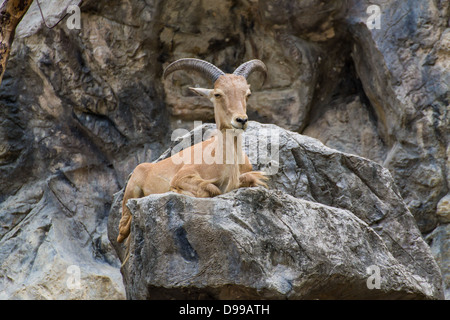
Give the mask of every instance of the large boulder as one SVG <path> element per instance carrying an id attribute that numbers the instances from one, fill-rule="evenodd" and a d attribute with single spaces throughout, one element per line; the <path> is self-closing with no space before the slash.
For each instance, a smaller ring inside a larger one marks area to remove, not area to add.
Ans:
<path id="1" fill-rule="evenodd" d="M 273 126 L 251 121 L 245 135 L 245 147 L 256 169 L 264 170 L 270 174 L 269 191 L 262 189 L 242 189 L 210 199 L 200 199 L 170 193 L 129 200 L 128 205 L 133 216 L 130 243 L 130 257 L 121 268 L 128 299 L 181 298 L 381 298 L 443 298 L 443 292 L 439 269 L 419 231 L 413 217 L 403 202 L 387 169 L 367 159 L 333 150 L 314 139 Z M 117 193 L 109 216 L 108 236 L 123 262 L 125 255 L 124 246 L 116 243 L 123 191 Z M 380 268 L 381 286 L 379 290 L 370 290 L 367 286 L 368 276 L 366 268 Z M 180 142 L 212 129 L 213 125 L 204 125 L 176 141 L 161 158 L 167 157 Z"/>
<path id="2" fill-rule="evenodd" d="M 256 299 L 260 298 L 277 299 L 358 299 L 371 298 L 394 299 L 412 299 L 435 298 L 432 285 L 424 278 L 410 272 L 399 261 L 394 258 L 379 235 L 351 212 L 292 197 L 282 192 L 245 188 L 211 199 L 201 199 L 169 193 L 130 201 L 129 205 L 133 214 L 132 236 L 130 244 L 131 255 L 123 270 L 128 299 Z M 376 268 L 380 279 L 371 278 Z"/>

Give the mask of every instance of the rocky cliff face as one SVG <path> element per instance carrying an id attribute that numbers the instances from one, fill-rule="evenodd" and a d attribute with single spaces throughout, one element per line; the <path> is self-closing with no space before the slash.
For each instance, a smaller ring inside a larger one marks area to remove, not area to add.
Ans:
<path id="1" fill-rule="evenodd" d="M 19 26 L 0 92 L 0 298 L 125 298 L 116 255 L 106 235 L 106 223 L 113 200 L 112 195 L 123 187 L 127 176 L 139 162 L 155 160 L 167 147 L 172 129 L 180 127 L 192 128 L 192 120 L 212 121 L 212 109 L 208 102 L 189 93 L 187 86 L 209 86 L 201 78 L 179 72 L 165 82 L 160 81 L 163 67 L 179 57 L 196 57 L 210 61 L 225 71 L 230 71 L 244 61 L 257 57 L 268 65 L 269 76 L 264 86 L 255 75 L 250 78 L 253 90 L 248 112 L 251 120 L 276 124 L 286 129 L 319 139 L 327 146 L 370 159 L 389 170 L 398 191 L 432 249 L 449 287 L 448 226 L 449 221 L 448 188 L 450 179 L 448 162 L 450 54 L 449 3 L 445 1 L 355 1 L 335 2 L 309 1 L 306 5 L 289 1 L 138 1 L 83 1 L 81 8 L 81 30 L 69 29 L 64 20 L 53 29 L 45 28 L 35 2 Z M 349 200 L 349 185 L 344 183 L 325 189 L 327 179 L 305 171 L 299 181 L 314 180 L 309 187 L 316 202 L 344 209 L 356 214 L 359 205 Z M 59 5 L 43 2 L 43 11 L 50 26 L 65 15 L 67 6 L 80 1 L 63 1 Z M 279 177 L 271 190 L 279 190 L 302 199 L 307 192 L 288 178 Z M 379 28 L 369 29 L 366 22 L 373 13 L 365 11 L 372 3 L 380 7 Z M 81 286 L 75 289 L 67 284 L 72 264 L 78 266 Z M 388 195 L 377 194 L 376 206 L 384 208 Z M 307 156 L 298 150 L 295 157 L 301 165 Z M 361 198 L 369 197 L 372 191 L 364 189 Z M 330 166 L 337 166 L 340 159 L 332 159 Z"/>

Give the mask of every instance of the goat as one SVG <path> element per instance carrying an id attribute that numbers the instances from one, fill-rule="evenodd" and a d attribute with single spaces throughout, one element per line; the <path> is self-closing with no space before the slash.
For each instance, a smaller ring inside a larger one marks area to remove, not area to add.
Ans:
<path id="1" fill-rule="evenodd" d="M 152 194 L 157 194 L 171 191 L 196 197 L 213 197 L 241 187 L 267 186 L 264 181 L 268 179 L 262 172 L 252 171 L 252 166 L 247 156 L 243 151 L 238 139 L 247 127 L 248 118 L 246 112 L 247 100 L 251 93 L 247 78 L 253 71 L 261 71 L 266 78 L 267 68 L 261 60 L 251 60 L 238 67 L 233 74 L 226 74 L 214 65 L 200 59 L 185 58 L 173 62 L 164 71 L 162 78 L 166 79 L 168 75 L 177 70 L 196 71 L 203 75 L 214 83 L 214 89 L 190 88 L 194 92 L 211 100 L 214 106 L 214 111 L 216 126 L 220 133 L 200 143 L 185 149 L 169 158 L 156 163 L 141 163 L 134 170 L 125 189 L 122 206 L 122 215 L 119 225 L 119 234 L 117 240 L 120 243 L 129 236 L 132 215 L 126 205 L 127 201 L 132 198 L 140 198 Z M 195 148 L 214 150 L 211 155 L 216 156 L 216 163 L 208 164 L 203 161 L 196 163 L 192 161 L 174 161 L 174 157 L 185 159 L 194 159 Z M 236 136 L 226 140 L 227 131 L 232 131 Z M 232 163 L 225 158 L 231 153 L 233 156 Z"/>

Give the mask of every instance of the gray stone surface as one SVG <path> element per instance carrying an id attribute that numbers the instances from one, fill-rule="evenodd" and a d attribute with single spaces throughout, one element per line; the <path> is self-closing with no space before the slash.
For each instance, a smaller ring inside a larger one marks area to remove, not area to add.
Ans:
<path id="1" fill-rule="evenodd" d="M 433 297 L 433 288 L 424 278 L 412 274 L 392 256 L 381 238 L 365 223 L 350 212 L 295 198 L 280 192 L 246 188 L 212 199 L 201 199 L 173 194 L 154 195 L 129 202 L 133 212 L 132 239 L 130 245 L 131 255 L 123 270 L 128 299 L 202 299 L 206 298 L 225 299 L 358 299 L 371 298 L 394 299 L 420 299 Z M 368 289 L 367 284 L 372 273 L 366 272 L 372 265 L 380 268 L 380 289 Z"/>

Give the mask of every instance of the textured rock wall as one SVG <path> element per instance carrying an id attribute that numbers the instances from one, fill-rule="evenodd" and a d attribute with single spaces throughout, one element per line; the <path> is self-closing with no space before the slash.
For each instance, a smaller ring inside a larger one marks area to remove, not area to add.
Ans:
<path id="1" fill-rule="evenodd" d="M 97 284 L 109 278 L 114 297 L 124 297 L 117 260 L 105 234 L 107 217 L 114 193 L 122 188 L 129 173 L 139 162 L 155 160 L 170 140 L 171 130 L 180 127 L 192 128 L 192 120 L 212 121 L 212 108 L 208 102 L 190 93 L 187 86 L 209 86 L 202 79 L 186 73 L 176 73 L 163 84 L 161 77 L 163 67 L 177 58 L 192 57 L 205 59 L 230 72 L 245 60 L 259 58 L 265 62 L 270 72 L 264 86 L 255 75 L 250 78 L 253 91 L 248 110 L 250 119 L 275 124 L 319 139 L 328 146 L 369 158 L 388 168 L 404 200 L 430 244 L 448 280 L 448 248 L 449 130 L 449 2 L 442 0 L 309 2 L 275 1 L 133 1 L 86 1 L 81 4 L 81 30 L 69 29 L 64 20 L 53 29 L 45 28 L 35 2 L 19 26 L 0 92 L 0 288 L 5 288 L 2 298 L 19 297 L 49 298 L 62 297 L 102 297 L 102 292 L 93 285 L 76 292 L 68 289 L 65 283 L 67 266 L 80 265 L 82 276 L 96 278 Z M 53 25 L 66 13 L 67 5 L 81 2 L 67 1 L 43 2 L 42 7 L 48 24 Z M 367 29 L 368 4 L 378 4 L 381 10 L 380 29 Z M 84 264 L 68 252 L 85 252 Z M 56 291 L 46 289 L 47 279 L 55 279 Z M 44 261 L 49 257 L 55 261 L 51 269 Z"/>

